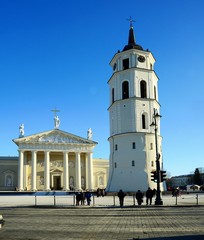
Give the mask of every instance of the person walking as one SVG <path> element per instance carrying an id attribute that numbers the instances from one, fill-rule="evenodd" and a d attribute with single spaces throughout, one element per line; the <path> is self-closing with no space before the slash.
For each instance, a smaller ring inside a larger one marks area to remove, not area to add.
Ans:
<path id="1" fill-rule="evenodd" d="M 91 198 L 91 193 L 87 190 L 85 194 L 86 202 L 87 200 L 87 205 L 90 206 Z"/>
<path id="2" fill-rule="evenodd" d="M 136 197 L 138 205 L 141 205 L 143 201 L 143 194 L 139 189 L 136 193 Z"/>
<path id="3" fill-rule="evenodd" d="M 118 192 L 119 204 L 120 202 L 120 207 L 123 207 L 124 201 L 124 199 L 126 195 L 122 190 L 122 189 Z"/>
<path id="4" fill-rule="evenodd" d="M 153 193 L 153 190 L 149 187 L 147 191 L 146 192 L 146 204 L 147 206 L 149 202 L 151 206 L 152 203 Z"/>

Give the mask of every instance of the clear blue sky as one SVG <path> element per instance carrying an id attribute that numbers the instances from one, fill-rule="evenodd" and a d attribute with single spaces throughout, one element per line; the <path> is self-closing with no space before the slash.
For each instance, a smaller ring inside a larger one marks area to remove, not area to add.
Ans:
<path id="1" fill-rule="evenodd" d="M 161 133 L 163 137 L 163 152 L 164 168 L 173 176 L 188 173 L 194 171 L 196 167 L 204 167 L 203 141 L 204 131 L 204 35 L 204 1 L 174 0 L 149 0 L 145 1 L 107 0 L 66 0 L 0 0 L 0 7 L 0 88 L 1 92 L 0 105 L 1 116 L 0 121 L 0 156 L 18 155 L 17 148 L 12 139 L 17 138 L 19 134 L 18 128 L 21 123 L 25 123 L 25 135 L 29 135 L 44 131 L 53 129 L 53 114 L 50 110 L 56 107 L 60 109 L 59 116 L 61 120 L 60 129 L 85 138 L 87 130 L 90 126 L 94 131 L 93 140 L 99 142 L 95 150 L 94 157 L 109 158 L 109 144 L 107 140 L 109 136 L 109 121 L 107 109 L 109 105 L 109 90 L 107 82 L 112 73 L 109 63 L 115 53 L 127 44 L 129 27 L 129 22 L 125 20 L 131 16 L 135 20 L 134 27 L 136 42 L 152 52 L 156 60 L 156 72 L 160 79 L 159 84 L 159 99 L 161 106 Z"/>

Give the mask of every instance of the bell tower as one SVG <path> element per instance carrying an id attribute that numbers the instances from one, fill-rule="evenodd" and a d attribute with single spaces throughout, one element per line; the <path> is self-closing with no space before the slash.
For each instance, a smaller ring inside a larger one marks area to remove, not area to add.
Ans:
<path id="1" fill-rule="evenodd" d="M 137 190 L 146 191 L 148 187 L 156 188 L 156 183 L 151 181 L 151 171 L 156 170 L 155 132 L 150 126 L 152 122 L 152 117 L 155 109 L 158 114 L 160 113 L 160 106 L 158 98 L 158 78 L 154 70 L 155 59 L 152 53 L 147 50 L 143 50 L 142 46 L 136 44 L 132 22 L 130 19 L 130 26 L 128 40 L 128 44 L 124 47 L 122 51 L 118 51 L 113 57 L 110 63 L 113 73 L 108 82 L 110 94 L 109 112 L 110 130 L 110 135 L 109 139 L 110 147 L 110 166 L 109 179 L 107 187 L 107 191 L 111 192 L 120 190 L 127 191 L 135 191 Z M 161 145 L 162 139 L 160 135 L 160 122 L 158 119 L 157 128 L 158 150 L 160 157 L 160 162 L 162 165 L 162 160 Z"/>

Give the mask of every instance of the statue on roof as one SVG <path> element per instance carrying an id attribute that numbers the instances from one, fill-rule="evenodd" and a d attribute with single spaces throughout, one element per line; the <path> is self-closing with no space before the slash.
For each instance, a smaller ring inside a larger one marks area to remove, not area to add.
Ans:
<path id="1" fill-rule="evenodd" d="M 54 128 L 57 129 L 58 129 L 60 124 L 60 120 L 58 116 L 56 115 L 55 114 L 54 121 Z"/>
<path id="2" fill-rule="evenodd" d="M 24 137 L 24 124 L 21 124 L 19 127 L 19 134 L 20 132 L 19 137 Z"/>
<path id="3" fill-rule="evenodd" d="M 91 128 L 89 128 L 87 132 L 87 139 L 90 140 L 92 139 L 93 133 Z"/>

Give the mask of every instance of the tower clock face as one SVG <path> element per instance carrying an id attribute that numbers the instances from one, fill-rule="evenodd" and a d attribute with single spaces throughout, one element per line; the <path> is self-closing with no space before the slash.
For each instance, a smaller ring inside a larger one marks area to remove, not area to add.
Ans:
<path id="1" fill-rule="evenodd" d="M 138 61 L 141 62 L 145 62 L 145 57 L 140 55 L 139 57 L 138 55 Z"/>

